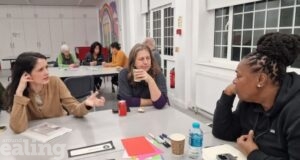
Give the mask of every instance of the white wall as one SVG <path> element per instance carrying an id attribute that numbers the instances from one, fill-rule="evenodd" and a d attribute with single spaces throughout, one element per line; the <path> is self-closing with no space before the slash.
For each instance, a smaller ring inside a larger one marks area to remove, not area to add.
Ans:
<path id="1" fill-rule="evenodd" d="M 174 8 L 174 33 L 179 28 L 178 23 L 178 18 L 182 16 L 182 25 L 181 27 L 182 31 L 182 35 L 178 35 L 174 34 L 174 47 L 178 49 L 178 52 L 174 52 L 175 62 L 175 78 L 176 76 L 175 85 L 175 91 L 173 97 L 170 97 L 175 103 L 180 105 L 181 106 L 186 106 L 191 101 L 190 98 L 189 94 L 191 70 L 190 62 L 192 61 L 191 43 L 192 41 L 191 37 L 192 35 L 192 27 L 190 24 L 193 18 L 191 14 L 190 13 L 192 5 L 191 1 L 189 1 L 175 0 L 173 4 Z M 179 7 L 176 6 L 180 6 L 180 10 Z"/>
<path id="2" fill-rule="evenodd" d="M 90 46 L 92 42 L 99 41 L 99 21 L 96 7 L 81 7 L 59 6 L 39 6 L 17 5 L 0 5 L 0 33 L 1 37 L 0 44 L 0 59 L 2 59 L 11 56 L 17 57 L 21 52 L 30 51 L 40 52 L 45 55 L 50 56 L 50 60 L 55 60 L 60 51 L 60 46 L 64 43 L 69 45 L 73 54 L 75 52 L 74 47 L 79 46 Z M 1 61 L 1 65 L 3 69 L 10 68 L 10 63 L 7 61 Z"/>
<path id="3" fill-rule="evenodd" d="M 168 4 L 172 3 L 174 0 L 150 0 L 150 2 L 149 6 L 150 10 L 160 7 L 161 7 Z"/>
<path id="4" fill-rule="evenodd" d="M 126 1 L 126 4 L 124 8 L 124 11 L 126 11 L 123 17 L 124 19 L 122 20 L 126 21 L 126 27 L 123 33 L 124 37 L 124 43 L 126 43 L 125 50 L 128 55 L 130 51 L 133 46 L 137 43 L 141 43 L 144 39 L 144 34 L 143 15 L 141 14 L 141 10 L 140 5 L 141 7 L 141 1 L 139 0 L 129 0 L 131 1 Z"/>
<path id="5" fill-rule="evenodd" d="M 235 5 L 248 3 L 257 1 L 261 1 L 259 0 L 206 0 L 207 4 L 207 9 L 211 10 L 212 9 L 221 8 Z"/>

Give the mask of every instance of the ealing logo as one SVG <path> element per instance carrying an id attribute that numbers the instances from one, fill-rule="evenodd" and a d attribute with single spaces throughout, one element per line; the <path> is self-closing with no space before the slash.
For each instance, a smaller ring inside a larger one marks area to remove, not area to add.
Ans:
<path id="1" fill-rule="evenodd" d="M 32 140 L 31 142 L 27 139 L 3 139 L 1 144 L 0 145 L 0 153 L 5 156 L 54 156 L 54 157 L 50 159 L 57 160 L 61 160 L 65 157 L 66 144 L 56 144 L 52 145 L 50 144 L 36 143 L 36 140 Z"/>

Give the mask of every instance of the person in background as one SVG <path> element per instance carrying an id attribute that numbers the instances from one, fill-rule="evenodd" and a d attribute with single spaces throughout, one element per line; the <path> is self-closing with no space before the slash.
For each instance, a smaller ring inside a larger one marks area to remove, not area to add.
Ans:
<path id="1" fill-rule="evenodd" d="M 119 67 L 124 68 L 127 64 L 128 59 L 126 55 L 121 49 L 120 44 L 117 42 L 113 42 L 110 46 L 112 54 L 112 61 L 111 63 L 107 63 L 103 62 L 103 66 L 106 67 Z M 118 86 L 118 76 L 116 75 L 117 76 L 113 76 L 111 80 L 112 84 L 114 84 Z M 112 91 L 115 92 L 113 85 L 112 86 Z"/>
<path id="2" fill-rule="evenodd" d="M 248 160 L 293 160 L 300 159 L 300 105 L 300 76 L 293 72 L 287 72 L 287 67 L 294 63 L 300 52 L 300 39 L 299 35 L 290 35 L 279 33 L 267 33 L 258 40 L 256 51 L 250 53 L 243 58 L 238 65 L 236 71 L 236 77 L 233 81 L 223 92 L 220 99 L 217 102 L 213 120 L 213 128 L 212 132 L 215 137 L 226 140 L 236 141 L 241 151 L 246 155 Z M 233 102 L 237 94 L 240 101 L 235 111 L 232 112 Z"/>
<path id="3" fill-rule="evenodd" d="M 97 99 L 97 92 L 92 93 L 86 100 L 80 103 L 73 97 L 61 79 L 54 76 L 49 76 L 47 60 L 45 56 L 39 53 L 31 52 L 26 52 L 19 55 L 16 60 L 12 73 L 12 81 L 8 86 L 5 93 L 5 99 L 6 99 L 4 107 L 10 114 L 10 128 L 16 133 L 20 133 L 24 131 L 28 128 L 28 122 L 32 120 L 63 116 L 67 114 L 67 112 L 76 116 L 77 117 L 81 117 L 88 113 L 92 107 L 99 107 L 104 105 L 105 101 L 103 97 Z"/>
<path id="4" fill-rule="evenodd" d="M 121 99 L 126 100 L 127 106 L 130 107 L 149 106 L 153 106 L 158 109 L 160 109 L 164 107 L 168 101 L 167 92 L 166 82 L 165 78 L 158 65 L 155 61 L 150 49 L 146 45 L 142 44 L 137 44 L 130 50 L 129 58 L 128 67 L 124 68 L 119 74 L 119 86 L 118 97 Z"/>
<path id="5" fill-rule="evenodd" d="M 150 49 L 154 57 L 160 68 L 161 68 L 161 58 L 159 50 L 156 48 L 155 40 L 153 38 L 149 37 L 148 37 L 144 40 L 143 44 L 147 45 Z"/>
<path id="6" fill-rule="evenodd" d="M 90 50 L 89 51 L 86 55 L 83 61 L 83 65 L 91 65 L 89 66 L 101 65 L 103 61 L 103 57 L 101 52 L 102 48 L 102 45 L 98 42 L 97 41 L 95 42 L 90 46 Z"/>
<path id="7" fill-rule="evenodd" d="M 58 67 L 67 67 L 74 68 L 79 66 L 79 62 L 76 58 L 75 56 L 70 53 L 70 49 L 68 45 L 64 44 L 61 47 L 61 52 L 58 56 L 57 59 L 57 63 Z"/>
<path id="8" fill-rule="evenodd" d="M 83 61 L 83 65 L 88 65 L 92 66 L 101 65 L 103 61 L 103 57 L 101 52 L 102 48 L 102 45 L 98 42 L 96 41 L 91 45 L 89 53 L 88 53 Z M 100 76 L 94 76 L 94 85 L 96 90 L 100 89 L 102 82 Z"/>

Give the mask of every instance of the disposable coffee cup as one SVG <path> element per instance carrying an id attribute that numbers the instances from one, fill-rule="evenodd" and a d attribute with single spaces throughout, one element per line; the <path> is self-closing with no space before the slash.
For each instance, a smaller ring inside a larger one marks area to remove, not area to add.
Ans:
<path id="1" fill-rule="evenodd" d="M 133 74 L 135 83 L 136 82 L 141 82 L 141 79 L 136 78 L 136 73 L 139 72 L 140 69 L 133 69 Z"/>
<path id="2" fill-rule="evenodd" d="M 169 136 L 171 140 L 172 153 L 175 155 L 183 155 L 184 153 L 185 137 L 184 135 L 178 133 L 174 133 L 176 134 L 173 134 Z"/>

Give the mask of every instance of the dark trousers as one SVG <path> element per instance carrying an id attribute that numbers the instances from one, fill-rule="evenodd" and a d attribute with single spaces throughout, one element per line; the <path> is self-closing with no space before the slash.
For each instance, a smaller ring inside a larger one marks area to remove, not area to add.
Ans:
<path id="1" fill-rule="evenodd" d="M 119 86 L 118 85 L 118 75 L 116 75 L 112 77 L 111 80 L 112 84 Z"/>
<path id="2" fill-rule="evenodd" d="M 94 91 L 97 90 L 99 90 L 102 84 L 102 78 L 101 80 L 100 76 L 94 76 Z"/>

